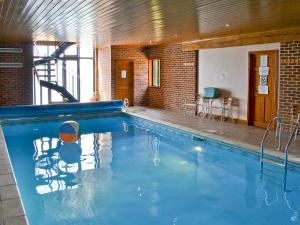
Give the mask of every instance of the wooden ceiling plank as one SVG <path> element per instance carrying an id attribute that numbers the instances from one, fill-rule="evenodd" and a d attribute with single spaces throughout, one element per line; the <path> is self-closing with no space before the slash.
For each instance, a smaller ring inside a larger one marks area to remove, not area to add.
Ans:
<path id="1" fill-rule="evenodd" d="M 5 26 L 6 32 L 11 33 L 12 33 L 13 29 L 9 29 L 17 23 L 17 18 L 19 17 L 15 15 L 21 15 L 21 14 L 23 10 L 26 6 L 27 2 L 23 0 L 18 0 L 18 2 L 16 3 L 14 3 L 14 8 L 13 12 L 12 12 L 8 23 L 6 27 Z"/>
<path id="2" fill-rule="evenodd" d="M 66 2 L 62 5 L 57 5 L 57 10 L 55 10 L 55 12 L 50 14 L 50 11 L 47 15 L 47 17 L 44 17 L 42 21 L 40 21 L 37 23 L 32 25 L 33 30 L 39 29 L 37 28 L 41 26 L 43 25 L 46 25 L 52 22 L 52 20 L 56 18 L 60 18 L 60 16 L 64 14 L 65 8 L 69 8 L 71 7 L 73 11 L 76 7 L 78 7 L 85 2 L 89 2 L 87 1 L 83 1 L 78 5 L 75 4 L 71 1 L 64 1 Z"/>
<path id="3" fill-rule="evenodd" d="M 104 16 L 109 15 L 113 12 L 106 10 L 108 9 L 104 9 L 102 13 L 98 11 L 97 14 L 99 14 L 103 16 L 100 18 L 96 17 L 89 17 L 89 15 L 84 15 L 86 16 L 81 17 L 80 25 L 84 27 L 95 24 L 94 21 L 98 20 L 102 22 L 100 23 L 106 24 L 106 20 L 107 21 L 111 20 L 110 21 L 112 24 L 111 18 L 105 19 L 102 18 Z M 68 23 L 63 25 L 67 26 L 66 25 L 68 26 L 68 29 L 69 32 L 71 32 L 79 28 L 75 26 L 78 24 L 76 24 L 72 21 L 68 21 Z M 115 15 L 116 14 L 123 10 L 121 9 L 117 10 L 119 11 L 114 11 Z M 59 29 L 60 24 L 58 27 L 55 27 Z M 71 26 L 69 26 L 67 25 L 69 24 L 71 24 Z"/>
<path id="4" fill-rule="evenodd" d="M 78 20 L 78 16 L 81 18 L 80 21 L 80 25 L 81 27 L 85 27 L 87 25 L 85 22 L 86 17 L 88 19 L 95 20 L 98 18 L 96 17 L 90 17 L 90 12 L 92 11 L 89 11 L 82 9 L 82 13 L 84 13 L 85 14 L 81 15 L 69 16 L 67 20 L 65 20 L 65 23 L 57 24 L 53 30 L 62 28 L 63 27 L 68 27 L 68 32 L 72 32 L 74 30 L 72 30 L 75 26 L 75 30 L 77 25 L 76 21 Z M 107 0 L 103 2 L 98 3 L 100 4 L 97 8 L 105 3 L 109 3 L 109 0 Z M 96 7 L 91 7 L 94 12 L 95 8 Z"/>
<path id="5" fill-rule="evenodd" d="M 46 24 L 44 24 L 45 26 L 42 25 L 38 27 L 35 29 L 35 33 L 37 33 L 37 30 L 40 30 L 49 29 L 49 32 L 53 32 L 54 30 L 59 29 L 59 26 L 65 26 L 65 23 L 60 22 L 63 21 L 65 22 L 68 19 L 72 18 L 75 19 L 71 22 L 76 22 L 77 19 L 78 21 L 78 16 L 73 16 L 76 15 L 80 10 L 84 10 L 84 7 L 80 8 L 81 3 L 79 6 L 78 4 L 71 12 L 71 10 L 66 13 L 68 14 L 64 14 L 63 12 L 54 18 L 55 19 L 51 21 Z M 93 2 L 85 1 L 87 3 L 85 6 Z M 49 25 L 55 27 L 53 28 L 49 28 Z M 93 6 L 94 5 L 90 5 L 89 8 L 92 8 Z M 63 15 L 63 17 L 60 17 L 60 15 Z M 82 3 L 84 2 L 80 2 Z"/>
<path id="6" fill-rule="evenodd" d="M 18 24 L 16 24 L 15 31 L 15 33 L 17 33 L 21 31 L 21 28 L 25 27 L 26 22 L 36 13 L 36 10 L 38 10 L 44 2 L 43 0 L 36 0 L 35 2 L 31 1 L 28 5 L 27 9 L 25 10 L 24 8 L 24 10 L 19 20 L 18 19 Z M 31 6 L 30 8 L 28 7 Z"/>
<path id="7" fill-rule="evenodd" d="M 247 45 L 258 44 L 271 43 L 285 41 L 300 40 L 300 27 L 295 28 L 291 28 L 282 30 L 278 30 L 262 32 L 246 34 L 216 38 L 196 41 L 188 42 L 182 44 L 183 51 L 188 51 L 201 49 L 212 48 L 219 48 L 236 46 Z"/>
<path id="8" fill-rule="evenodd" d="M 2 0 L 2 2 L 1 1 L 0 3 L 2 3 L 1 5 L 0 12 L 0 20 L 2 18 L 3 10 L 4 12 L 4 7 L 6 0 Z M 2 20 L 1 21 L 2 23 Z"/>
<path id="9" fill-rule="evenodd" d="M 4 17 L 2 19 L 4 25 L 5 25 L 7 18 L 9 14 L 10 8 L 11 10 L 12 0 L 7 1 L 9 2 L 8 6 L 6 10 L 6 13 L 4 13 Z"/>
<path id="10" fill-rule="evenodd" d="M 85 40 L 98 42 L 107 41 L 105 44 L 143 42 L 150 40 L 160 42 L 214 38 L 260 32 L 267 30 L 279 30 L 297 26 L 300 20 L 300 1 L 290 0 L 269 0 L 265 1 L 257 0 L 143 0 L 44 0 L 0 0 L 0 40 L 29 40 L 33 38 L 36 40 L 49 38 L 53 40 L 68 41 Z M 246 43 L 246 37 L 239 43 Z M 235 40 L 225 40 L 227 44 Z M 11 2 L 18 4 L 16 8 Z M 231 27 L 224 27 L 228 23 Z M 178 37 L 174 38 L 175 33 Z"/>

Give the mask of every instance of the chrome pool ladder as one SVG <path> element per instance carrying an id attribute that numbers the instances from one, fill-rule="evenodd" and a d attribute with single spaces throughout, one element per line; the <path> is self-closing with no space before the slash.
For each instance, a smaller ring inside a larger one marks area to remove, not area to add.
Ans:
<path id="1" fill-rule="evenodd" d="M 281 141 L 282 135 L 282 120 L 279 116 L 274 116 L 269 122 L 261 142 L 260 149 L 260 160 L 261 176 L 263 173 L 263 169 L 264 163 L 267 163 L 277 167 L 283 168 L 284 170 L 284 187 L 286 183 L 286 178 L 288 162 L 288 149 L 290 145 L 291 141 L 296 133 L 297 129 L 299 125 L 298 123 L 294 124 L 292 124 L 292 132 L 291 132 L 286 145 L 285 146 L 283 153 L 284 153 L 284 158 L 283 163 L 281 160 L 277 160 L 273 158 L 269 157 L 265 157 L 265 153 L 264 144 L 265 140 L 267 137 L 271 128 L 272 123 L 276 121 L 276 137 L 278 137 L 278 145 L 277 150 L 280 151 L 281 149 L 282 139 Z"/>

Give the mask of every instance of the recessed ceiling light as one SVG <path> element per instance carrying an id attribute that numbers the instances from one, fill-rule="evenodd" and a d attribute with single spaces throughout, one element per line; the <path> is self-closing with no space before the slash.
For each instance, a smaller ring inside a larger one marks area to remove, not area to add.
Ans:
<path id="1" fill-rule="evenodd" d="M 225 27 L 230 27 L 230 24 L 225 24 Z"/>
<path id="2" fill-rule="evenodd" d="M 179 35 L 177 34 L 172 35 L 175 37 L 176 37 Z"/>

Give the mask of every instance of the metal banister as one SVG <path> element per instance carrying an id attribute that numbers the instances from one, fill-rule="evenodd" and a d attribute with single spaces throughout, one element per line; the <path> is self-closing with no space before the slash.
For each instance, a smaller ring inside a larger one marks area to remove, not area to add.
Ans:
<path id="1" fill-rule="evenodd" d="M 279 137 L 278 145 L 277 150 L 279 151 L 281 147 L 281 143 L 282 129 L 282 119 L 278 116 L 276 116 L 272 118 L 269 122 L 263 137 L 261 142 L 261 146 L 262 154 L 261 154 L 263 157 L 264 146 L 264 142 L 270 130 L 270 128 L 273 122 L 275 121 L 277 122 L 276 125 L 276 136 L 280 136 Z M 278 125 L 279 127 L 279 135 L 278 134 Z"/>
<path id="2" fill-rule="evenodd" d="M 299 123 L 293 123 L 292 126 L 292 131 L 285 146 L 284 151 L 284 163 L 279 162 L 275 159 L 267 159 L 269 158 L 264 159 L 264 142 L 267 137 L 268 134 L 271 126 L 274 121 L 277 121 L 276 128 L 276 137 L 278 134 L 278 126 L 279 128 L 279 145 L 277 149 L 278 150 L 280 150 L 281 146 L 282 126 L 282 121 L 280 117 L 276 116 L 270 120 L 267 127 L 261 142 L 261 156 L 260 160 L 261 172 L 261 177 L 263 174 L 263 168 L 264 162 L 271 164 L 274 166 L 278 166 L 284 168 L 284 175 L 283 179 L 284 185 L 284 189 L 286 189 L 286 178 L 287 174 L 288 158 L 288 149 L 292 140 L 297 133 L 298 132 L 296 132 L 299 127 Z"/>
<path id="3" fill-rule="evenodd" d="M 287 168 L 288 156 L 288 149 L 290 145 L 292 138 L 293 140 L 294 135 L 298 135 L 297 134 L 296 132 L 299 126 L 299 123 L 295 123 L 295 125 L 292 124 L 292 128 L 293 126 L 295 127 L 291 129 L 293 129 L 291 134 L 290 135 L 287 143 L 284 150 L 285 154 L 285 173 L 287 172 Z"/>

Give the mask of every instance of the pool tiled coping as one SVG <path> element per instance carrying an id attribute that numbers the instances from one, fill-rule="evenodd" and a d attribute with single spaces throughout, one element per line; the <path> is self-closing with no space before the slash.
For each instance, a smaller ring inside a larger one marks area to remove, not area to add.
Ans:
<path id="1" fill-rule="evenodd" d="M 7 148 L 3 132 L 1 125 L 0 126 L 0 225 L 27 225 L 29 224 L 27 219 L 18 188 L 9 157 Z M 196 136 L 199 136 L 214 139 L 224 143 L 253 151 L 258 153 L 259 150 L 258 146 L 253 145 L 234 140 L 198 130 L 177 124 L 172 122 L 168 122 L 163 120 L 150 118 L 146 116 L 137 114 L 132 112 L 127 112 L 127 114 L 133 116 L 148 120 L 168 126 L 176 128 L 190 133 Z M 300 164 L 300 157 L 299 157 L 290 153 L 289 157 L 289 161 L 294 162 L 292 163 Z M 280 159 L 282 157 L 280 153 L 266 149 L 266 153 L 272 156 Z"/>
<path id="2" fill-rule="evenodd" d="M 249 150 L 255 152 L 260 152 L 260 146 L 250 144 L 242 142 L 237 140 L 233 140 L 229 138 L 211 133 L 199 130 L 185 126 L 176 124 L 176 123 L 166 121 L 161 119 L 153 118 L 149 118 L 148 116 L 133 112 L 127 112 L 127 114 L 147 120 L 158 123 L 168 126 L 176 128 L 190 133 L 195 136 L 198 136 L 211 139 L 216 140 L 221 143 L 225 143 L 226 144 L 235 146 L 241 149 L 244 149 Z M 282 159 L 283 159 L 283 155 L 282 152 L 275 151 L 267 148 L 265 150 L 266 154 L 267 154 L 275 158 Z M 300 156 L 295 154 L 289 153 L 289 162 L 293 163 L 300 166 Z"/>
<path id="3" fill-rule="evenodd" d="M 4 137 L 3 131 L 0 125 L 0 225 L 28 225 L 28 223 L 22 203 L 16 182 L 11 163 L 9 157 Z"/>

